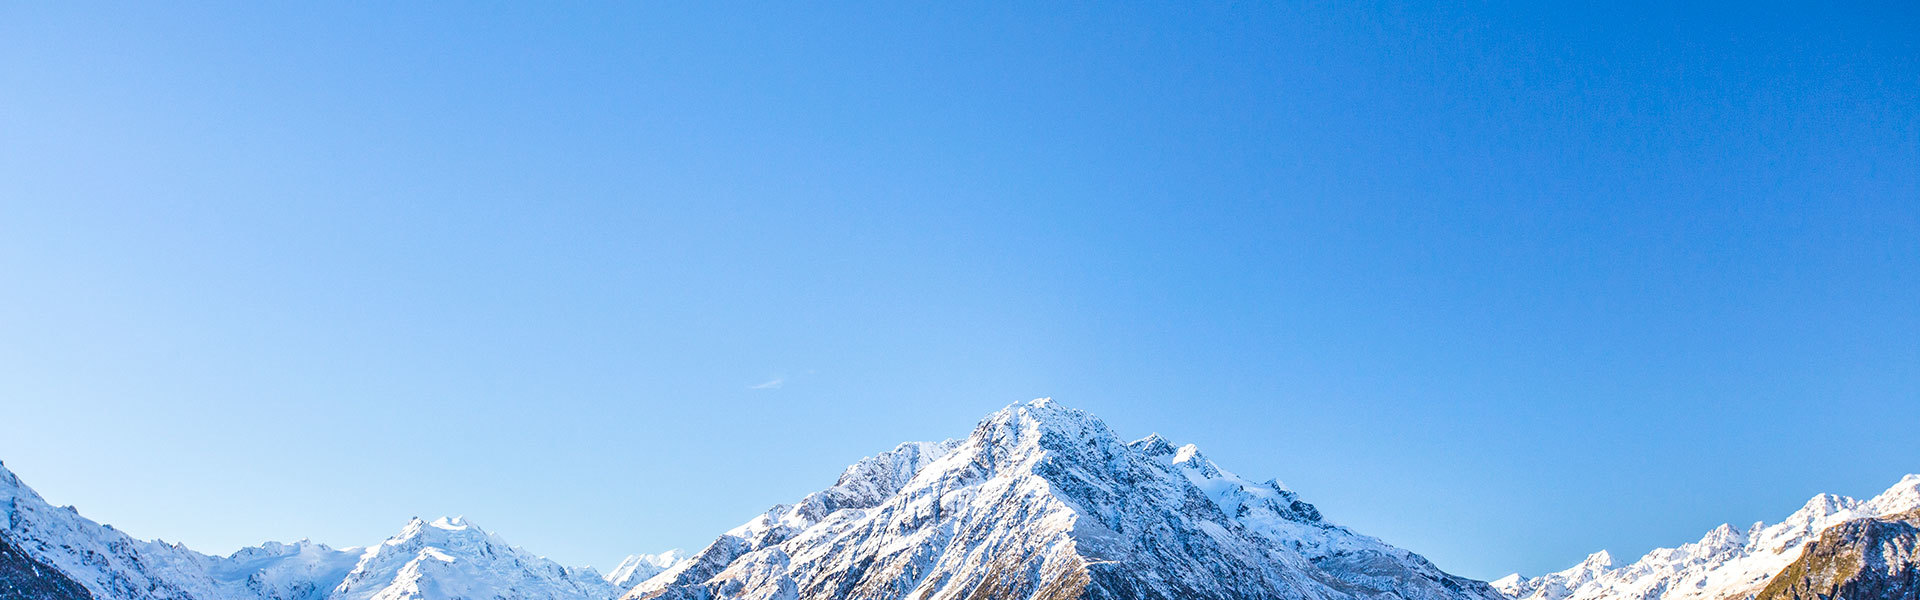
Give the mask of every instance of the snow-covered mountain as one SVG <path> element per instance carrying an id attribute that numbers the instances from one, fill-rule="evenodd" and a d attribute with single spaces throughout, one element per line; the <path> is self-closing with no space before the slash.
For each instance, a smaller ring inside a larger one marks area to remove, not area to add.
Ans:
<path id="1" fill-rule="evenodd" d="M 1418 556 L 1325 522 L 1316 509 L 1277 482 L 1254 484 L 1216 466 L 1191 446 L 1177 448 L 1155 436 L 1127 444 L 1093 416 L 1044 399 L 1014 405 L 986 417 L 965 440 L 906 444 L 851 466 L 834 486 L 768 512 L 728 532 L 686 561 L 627 592 L 627 600 L 812 599 L 1114 598 L 1118 599 L 1363 598 L 1491 600 L 1500 596 L 1486 584 L 1446 575 Z"/>
<path id="2" fill-rule="evenodd" d="M 1828 528 L 1853 520 L 1897 514 L 1920 508 L 1920 475 L 1909 475 L 1883 493 L 1867 501 L 1829 494 L 1816 495 L 1801 508 L 1777 524 L 1756 523 L 1744 530 L 1723 524 L 1698 541 L 1673 548 L 1655 549 L 1631 564 L 1617 567 L 1605 552 L 1597 553 L 1571 569 L 1532 578 L 1510 575 L 1492 583 L 1506 595 L 1523 600 L 1740 600 L 1753 598 L 1772 577 L 1800 557 L 1804 548 Z"/>
<path id="3" fill-rule="evenodd" d="M 371 546 L 337 549 L 306 541 L 246 548 L 226 557 L 203 555 L 176 544 L 139 540 L 46 502 L 0 465 L 0 588 L 5 600 L 610 600 L 1018 599 L 1029 600 L 1104 599 L 1503 600 L 1488 584 L 1447 575 L 1419 556 L 1333 524 L 1280 482 L 1245 480 L 1208 459 L 1193 446 L 1176 446 L 1156 435 L 1126 443 L 1093 416 L 1044 399 L 1016 404 L 988 416 L 965 439 L 907 443 L 849 466 L 834 484 L 791 505 L 781 505 L 727 532 L 698 553 L 631 556 L 604 578 L 591 569 L 566 567 L 521 550 L 463 519 L 413 520 L 392 538 Z"/>
<path id="4" fill-rule="evenodd" d="M 397 535 L 365 551 L 351 571 L 329 593 L 326 600 L 440 600 L 492 598 L 534 598 L 548 600 L 604 600 L 613 596 L 613 587 L 591 568 L 566 567 L 515 547 L 457 516 L 428 522 L 415 518 Z"/>
<path id="5" fill-rule="evenodd" d="M 1 562 L 33 569 L 37 565 L 56 569 L 60 577 L 40 576 L 38 597 L 20 595 L 35 600 L 425 600 L 498 598 L 558 600 L 608 600 L 615 596 L 614 588 L 591 569 L 564 567 L 516 548 L 462 520 L 442 519 L 430 523 L 416 519 L 394 537 L 372 547 L 337 549 L 306 541 L 246 548 L 225 557 L 204 555 L 177 544 L 139 540 L 83 517 L 72 507 L 54 508 L 0 464 L 0 510 L 4 510 L 4 529 L 0 531 L 0 556 L 12 551 L 22 556 Z M 83 597 L 59 585 L 59 579 L 69 579 L 85 589 Z"/>

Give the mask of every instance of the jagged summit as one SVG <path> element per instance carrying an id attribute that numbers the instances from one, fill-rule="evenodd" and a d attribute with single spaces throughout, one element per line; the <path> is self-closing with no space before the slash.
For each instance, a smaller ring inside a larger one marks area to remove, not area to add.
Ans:
<path id="1" fill-rule="evenodd" d="M 1319 513 L 1276 482 L 1256 485 L 1221 469 L 1192 446 L 1177 448 L 1156 434 L 1127 444 L 1094 416 L 1045 398 L 1010 405 L 983 418 L 965 439 L 928 445 L 908 444 L 859 463 L 832 486 L 790 507 L 779 507 L 727 533 L 677 567 L 638 585 L 626 597 L 636 599 L 780 598 L 784 599 L 1005 598 L 1494 598 L 1486 585 L 1445 575 L 1417 556 L 1321 521 Z M 825 504 L 821 499 L 846 497 L 854 489 L 853 501 Z"/>
<path id="2" fill-rule="evenodd" d="M 1595 568 L 1611 568 L 1614 564 L 1614 559 L 1610 552 L 1603 549 L 1587 556 L 1580 564 L 1583 566 Z"/>
<path id="3" fill-rule="evenodd" d="M 1157 433 L 1153 433 L 1144 438 L 1135 441 L 1129 444 L 1144 455 L 1155 458 L 1173 455 L 1177 450 L 1171 443 Z"/>

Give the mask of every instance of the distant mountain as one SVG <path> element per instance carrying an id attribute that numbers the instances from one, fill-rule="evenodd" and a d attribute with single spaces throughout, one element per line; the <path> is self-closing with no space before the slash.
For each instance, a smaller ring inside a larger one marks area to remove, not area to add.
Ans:
<path id="1" fill-rule="evenodd" d="M 419 600 L 499 598 L 535 598 L 549 600 L 604 600 L 614 595 L 613 587 L 591 568 L 565 567 L 512 546 L 457 516 L 428 522 L 415 518 L 399 534 L 366 550 L 355 565 L 325 598 L 329 600 Z"/>
<path id="2" fill-rule="evenodd" d="M 833 486 L 790 505 L 782 505 L 730 531 L 683 563 L 627 592 L 627 600 L 793 599 L 1192 599 L 1497 599 L 1500 595 L 1485 584 L 1445 574 L 1419 556 L 1323 521 L 1319 511 L 1276 481 L 1254 484 L 1218 467 L 1191 446 L 1176 448 L 1156 435 L 1127 444 L 1093 416 L 1044 399 L 1017 404 L 986 417 L 965 440 L 906 444 L 851 466 Z"/>
<path id="3" fill-rule="evenodd" d="M 612 570 L 605 577 L 606 581 L 618 590 L 627 590 L 687 560 L 686 554 L 678 549 L 656 554 L 638 554 L 627 556 Z"/>
<path id="4" fill-rule="evenodd" d="M 616 595 L 612 586 L 592 570 L 565 567 L 527 553 L 460 519 L 413 520 L 397 535 L 376 546 L 338 550 L 306 541 L 289 544 L 274 543 L 243 549 L 227 557 L 207 556 L 177 544 L 139 540 L 80 516 L 74 508 L 54 508 L 0 464 L 0 509 L 4 509 L 4 530 L 0 532 L 0 593 L 2 599 L 93 600 L 425 600 L 478 599 L 608 600 Z"/>
<path id="5" fill-rule="evenodd" d="M 1797 559 L 1769 582 L 1758 595 L 1758 600 L 1831 600 L 1835 599 L 1920 600 L 1920 509 L 1895 515 L 1853 520 L 1826 529 Z"/>
<path id="6" fill-rule="evenodd" d="M 1492 582 L 1503 594 L 1522 600 L 1744 600 L 1754 598 L 1773 577 L 1801 557 L 1802 551 L 1830 528 L 1853 521 L 1903 513 L 1920 508 L 1920 475 L 1908 475 L 1887 491 L 1867 501 L 1828 494 L 1817 495 L 1781 522 L 1770 526 L 1759 522 L 1744 530 L 1722 524 L 1697 542 L 1654 550 L 1629 565 L 1615 566 L 1611 557 L 1602 551 L 1570 569 L 1528 579 L 1515 574 Z"/>

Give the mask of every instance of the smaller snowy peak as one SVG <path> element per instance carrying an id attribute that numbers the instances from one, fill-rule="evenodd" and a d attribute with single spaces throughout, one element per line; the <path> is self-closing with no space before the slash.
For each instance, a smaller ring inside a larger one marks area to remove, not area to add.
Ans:
<path id="1" fill-rule="evenodd" d="M 241 549 L 212 565 L 210 572 L 213 578 L 230 586 L 249 590 L 268 600 L 320 600 L 352 570 L 362 552 L 358 548 L 336 549 L 306 540 L 290 543 L 268 542 L 260 546 Z"/>
<path id="2" fill-rule="evenodd" d="M 590 568 L 569 568 L 512 546 L 463 517 L 452 517 L 426 521 L 416 517 L 403 527 L 400 533 L 380 544 L 368 548 L 327 598 L 331 600 L 446 600 L 469 597 L 540 598 L 548 600 L 604 600 L 613 596 L 613 587 Z"/>
<path id="3" fill-rule="evenodd" d="M 939 442 L 910 442 L 900 444 L 891 450 L 872 457 L 864 458 L 845 469 L 834 485 L 822 493 L 822 500 L 831 500 L 830 505 L 822 507 L 828 512 L 847 506 L 871 506 L 904 487 L 928 464 L 950 452 L 959 442 L 952 439 Z"/>
<path id="4" fill-rule="evenodd" d="M 1560 600 L 1571 596 L 1605 575 L 1614 568 L 1615 560 L 1608 551 L 1602 550 L 1589 555 L 1574 567 L 1561 571 L 1534 578 L 1524 578 L 1516 573 L 1489 583 L 1497 590 L 1510 597 L 1540 600 Z"/>
<path id="5" fill-rule="evenodd" d="M 1491 581 L 1488 584 L 1498 591 L 1508 596 L 1516 596 L 1520 586 L 1525 579 L 1519 573 L 1513 573 Z"/>
<path id="6" fill-rule="evenodd" d="M 1845 510 L 1850 510 L 1858 506 L 1858 501 L 1842 496 L 1827 493 L 1823 493 L 1810 498 L 1800 510 L 1796 511 L 1795 515 L 1826 516 Z"/>
<path id="7" fill-rule="evenodd" d="M 651 597 L 672 586 L 695 585 L 714 577 L 744 555 L 784 543 L 797 534 L 837 515 L 852 515 L 878 506 L 899 492 L 932 464 L 950 455 L 963 442 L 951 439 L 939 442 L 911 442 L 900 444 L 893 449 L 858 461 L 844 470 L 833 486 L 808 495 L 796 503 L 775 505 L 764 513 L 724 533 L 703 549 L 674 561 L 649 577 L 609 577 L 609 582 L 629 597 Z"/>
<path id="8" fill-rule="evenodd" d="M 1322 536 L 1310 535 L 1303 539 L 1298 528 L 1283 526 L 1278 521 L 1317 525 L 1322 518 L 1318 510 L 1310 504 L 1300 500 L 1296 494 L 1275 479 L 1260 484 L 1240 477 L 1222 468 L 1203 454 L 1196 445 L 1187 444 L 1155 458 L 1198 488 L 1225 514 L 1270 537 L 1283 538 L 1291 545 L 1313 545 Z M 1159 441 L 1171 448 L 1163 439 Z"/>
<path id="9" fill-rule="evenodd" d="M 1158 459 L 1171 456 L 1176 453 L 1176 448 L 1168 441 L 1157 433 L 1153 433 L 1142 439 L 1127 444 L 1146 457 Z"/>
<path id="10" fill-rule="evenodd" d="M 1908 474 L 1887 490 L 1864 503 L 1864 508 L 1874 516 L 1885 516 L 1920 509 L 1920 474 Z"/>
<path id="11" fill-rule="evenodd" d="M 603 578 L 617 591 L 625 591 L 687 560 L 687 554 L 679 548 L 656 554 L 637 554 L 626 557 Z"/>

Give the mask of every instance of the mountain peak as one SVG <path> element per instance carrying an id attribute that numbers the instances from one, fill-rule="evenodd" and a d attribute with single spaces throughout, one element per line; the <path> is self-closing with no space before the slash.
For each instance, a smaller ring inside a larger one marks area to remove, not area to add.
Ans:
<path id="1" fill-rule="evenodd" d="M 638 554 L 627 556 L 603 578 L 619 592 L 624 592 L 686 560 L 687 554 L 678 548 L 655 554 Z"/>
<path id="2" fill-rule="evenodd" d="M 1059 426 L 1082 426 L 1089 420 L 1096 420 L 1089 413 L 1068 407 L 1051 399 L 1045 397 L 1011 404 L 983 419 L 983 423 L 1019 423 L 1031 426 L 1047 428 Z"/>
<path id="3" fill-rule="evenodd" d="M 473 528 L 478 529 L 478 527 L 467 520 L 462 516 L 443 516 L 433 521 L 430 526 L 441 529 L 453 531 L 465 530 L 469 528 Z"/>
<path id="4" fill-rule="evenodd" d="M 368 548 L 329 596 L 329 600 L 436 600 L 476 596 L 533 597 L 561 600 L 597 600 L 612 596 L 611 586 L 591 569 L 565 567 L 510 545 L 463 517 L 453 516 L 426 521 L 415 516 L 398 534 L 379 545 Z"/>
<path id="5" fill-rule="evenodd" d="M 1173 455 L 1177 450 L 1170 442 L 1157 433 L 1152 433 L 1146 437 L 1128 444 L 1144 455 L 1153 458 L 1159 458 Z"/>
<path id="6" fill-rule="evenodd" d="M 627 600 L 962 598 L 1181 598 L 1191 600 L 1241 598 L 1463 600 L 1493 600 L 1499 593 L 1483 584 L 1446 575 L 1418 556 L 1323 521 L 1314 508 L 1277 483 L 1251 483 L 1219 468 L 1190 445 L 1178 448 L 1158 434 L 1124 443 L 1098 417 L 1045 398 L 1011 404 L 984 417 L 964 440 L 928 446 L 906 444 L 850 467 L 835 485 L 753 519 L 723 535 L 690 558 L 626 591 Z"/>
<path id="7" fill-rule="evenodd" d="M 1875 514 L 1882 515 L 1906 512 L 1920 507 L 1920 474 L 1908 474 L 1886 490 L 1865 503 Z"/>
<path id="8" fill-rule="evenodd" d="M 1113 457 L 1115 451 L 1126 446 L 1096 417 L 1087 412 L 1067 407 L 1047 397 L 1012 404 L 983 418 L 962 445 L 983 453 L 983 460 L 995 465 L 1027 464 L 1063 458 L 1071 462 L 1099 461 Z"/>
<path id="9" fill-rule="evenodd" d="M 1855 501 L 1850 498 L 1828 493 L 1821 493 L 1810 498 L 1795 514 L 1796 516 L 1819 517 L 1830 515 L 1849 508 Z"/>

